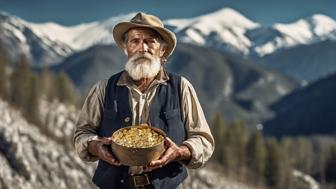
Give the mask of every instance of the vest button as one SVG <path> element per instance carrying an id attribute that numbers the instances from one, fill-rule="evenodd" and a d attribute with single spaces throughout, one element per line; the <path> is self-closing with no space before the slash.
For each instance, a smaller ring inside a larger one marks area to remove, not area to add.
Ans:
<path id="1" fill-rule="evenodd" d="M 131 118 L 127 117 L 123 120 L 128 123 L 130 120 L 130 119 Z"/>
<path id="2" fill-rule="evenodd" d="M 121 178 L 120 183 L 124 183 L 124 179 L 122 179 Z"/>

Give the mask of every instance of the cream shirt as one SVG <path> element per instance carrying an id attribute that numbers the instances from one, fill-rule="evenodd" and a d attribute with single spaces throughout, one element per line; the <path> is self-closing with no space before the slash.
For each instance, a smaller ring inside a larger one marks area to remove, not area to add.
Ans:
<path id="1" fill-rule="evenodd" d="M 185 145 L 191 150 L 192 157 L 186 166 L 189 168 L 197 168 L 203 166 L 208 161 L 212 154 L 214 149 L 214 140 L 200 104 L 195 91 L 192 85 L 186 78 L 182 77 L 181 80 L 181 91 L 182 97 L 181 101 L 182 115 L 184 119 L 184 124 L 187 134 L 187 139 L 182 143 Z M 107 84 L 107 80 L 102 80 L 95 84 L 90 91 L 85 101 L 76 125 L 77 127 L 74 136 L 75 147 L 79 157 L 85 161 L 94 161 L 98 159 L 90 154 L 87 149 L 88 141 L 97 136 L 96 132 L 99 126 L 103 110 L 104 104 L 105 89 Z M 123 72 L 116 85 L 125 86 L 129 89 L 129 95 L 130 105 L 132 109 L 132 116 L 130 125 L 140 124 L 148 122 L 150 105 L 159 85 L 165 85 L 169 78 L 163 68 L 145 92 L 140 91 L 129 77 L 127 73 Z"/>

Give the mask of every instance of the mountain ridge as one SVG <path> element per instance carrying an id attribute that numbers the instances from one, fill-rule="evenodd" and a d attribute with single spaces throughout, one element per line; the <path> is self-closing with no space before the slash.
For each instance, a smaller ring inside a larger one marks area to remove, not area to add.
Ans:
<path id="1" fill-rule="evenodd" d="M 218 11 L 188 19 L 172 19 L 164 20 L 165 25 L 176 33 L 178 41 L 217 49 L 242 55 L 246 57 L 261 57 L 276 52 L 280 50 L 294 47 L 300 45 L 316 43 L 326 40 L 336 40 L 336 21 L 325 15 L 317 14 L 286 24 L 276 23 L 271 26 L 264 26 L 249 19 L 234 9 L 228 8 L 223 8 Z M 30 23 L 10 14 L 1 12 L 0 27 L 9 30 L 2 25 L 8 25 L 4 18 L 8 18 L 7 21 L 13 20 L 21 26 L 29 30 L 48 47 L 52 45 L 57 51 L 58 59 L 64 58 L 72 53 L 87 49 L 88 47 L 99 44 L 114 44 L 112 33 L 112 29 L 117 22 L 129 20 L 135 13 L 124 14 L 104 20 L 70 26 L 63 26 L 52 22 L 44 23 Z M 14 36 L 9 37 L 29 40 L 23 31 L 13 29 Z M 32 57 L 27 51 L 22 53 L 28 53 L 28 57 Z M 5 39 L 0 38 L 0 42 Z"/>

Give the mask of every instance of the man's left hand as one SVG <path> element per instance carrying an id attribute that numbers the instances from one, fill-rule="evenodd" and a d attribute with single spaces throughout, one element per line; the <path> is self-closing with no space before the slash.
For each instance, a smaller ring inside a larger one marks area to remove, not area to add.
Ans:
<path id="1" fill-rule="evenodd" d="M 167 137 L 164 142 L 166 147 L 166 150 L 159 160 L 152 160 L 154 161 L 150 162 L 149 167 L 151 170 L 158 168 L 160 168 L 165 165 L 172 161 L 175 161 L 190 160 L 191 156 L 191 153 L 188 147 L 184 145 L 178 146 L 169 138 Z"/>

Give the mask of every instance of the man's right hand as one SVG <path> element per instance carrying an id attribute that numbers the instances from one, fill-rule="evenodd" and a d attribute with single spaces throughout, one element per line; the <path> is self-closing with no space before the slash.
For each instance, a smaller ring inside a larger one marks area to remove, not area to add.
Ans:
<path id="1" fill-rule="evenodd" d="M 103 160 L 112 165 L 119 166 L 122 164 L 116 159 L 112 153 L 111 148 L 111 142 L 112 142 L 111 138 L 103 138 L 105 137 L 90 141 L 88 144 L 88 150 L 93 156 L 97 156 L 99 159 Z"/>

